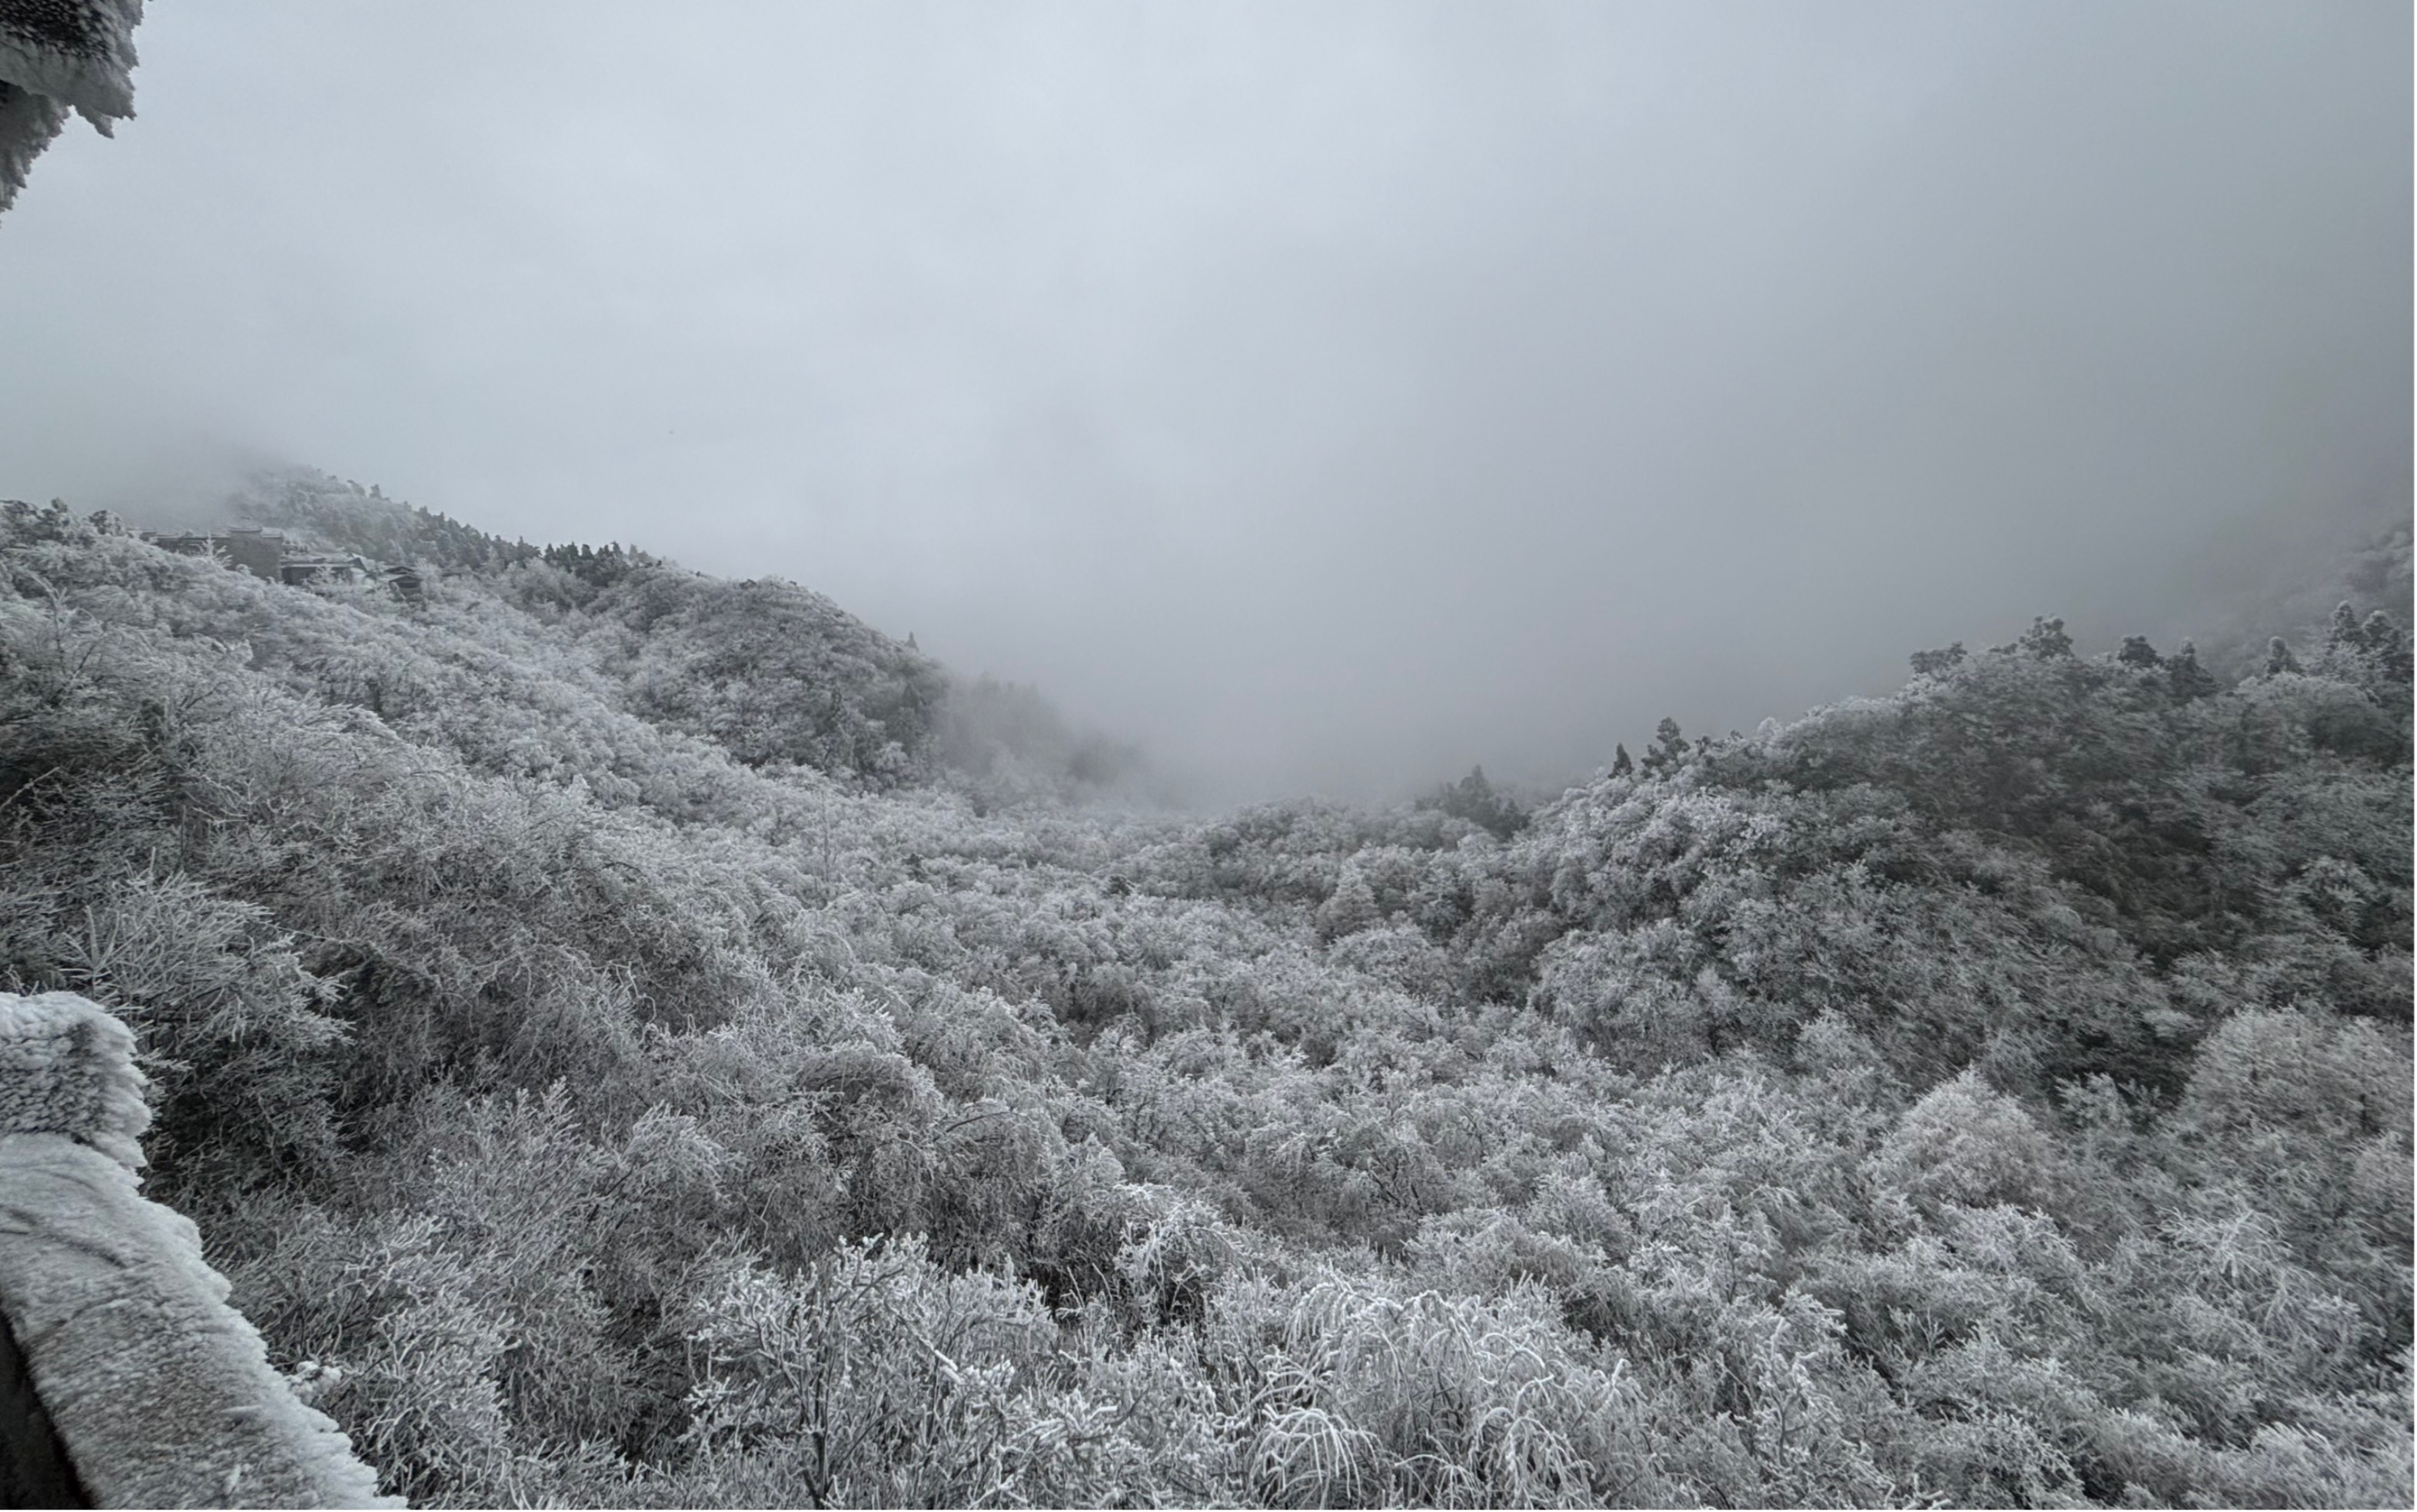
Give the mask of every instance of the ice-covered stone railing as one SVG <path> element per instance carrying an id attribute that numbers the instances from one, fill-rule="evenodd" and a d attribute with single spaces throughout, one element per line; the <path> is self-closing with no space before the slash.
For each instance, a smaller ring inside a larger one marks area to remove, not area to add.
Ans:
<path id="1" fill-rule="evenodd" d="M 394 1506 L 333 1421 L 301 1401 L 269 1363 L 259 1333 L 227 1303 L 228 1283 L 205 1263 L 192 1221 L 140 1194 L 141 1136 L 150 1121 L 130 1030 L 98 1005 L 72 993 L 0 994 L 0 1312 L 22 1376 L 0 1399 L 0 1494 L 17 1504 L 323 1506 Z"/>

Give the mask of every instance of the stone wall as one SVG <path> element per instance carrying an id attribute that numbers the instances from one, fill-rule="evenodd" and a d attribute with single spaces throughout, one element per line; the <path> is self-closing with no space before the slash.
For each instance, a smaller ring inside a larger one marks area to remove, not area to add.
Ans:
<path id="1" fill-rule="evenodd" d="M 72 1488 L 96 1506 L 393 1506 L 334 1423 L 299 1400 L 268 1361 L 259 1334 L 226 1303 L 228 1284 L 205 1263 L 193 1223 L 139 1193 L 140 1136 L 149 1121 L 129 1030 L 98 1005 L 70 993 L 0 996 L 0 1308 L 31 1392 L 0 1393 L 0 1445 L 26 1445 L 26 1475 L 48 1478 L 51 1491 Z M 63 1452 L 63 1464 L 44 1470 L 45 1443 Z"/>
<path id="2" fill-rule="evenodd" d="M 0 1319 L 0 1507 L 90 1507 L 92 1502 L 76 1475 L 27 1370 L 24 1359 L 4 1317 Z"/>

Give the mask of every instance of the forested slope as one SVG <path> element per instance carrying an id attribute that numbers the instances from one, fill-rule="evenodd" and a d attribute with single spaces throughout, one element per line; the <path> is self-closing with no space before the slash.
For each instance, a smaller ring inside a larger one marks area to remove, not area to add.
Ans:
<path id="1" fill-rule="evenodd" d="M 1209 823 L 1018 803 L 945 772 L 946 675 L 800 590 L 697 579 L 638 554 L 487 550 L 410 606 L 377 592 L 276 586 L 67 516 L 14 507 L 0 531 L 0 988 L 86 991 L 136 1026 L 156 1089 L 153 1195 L 189 1211 L 273 1353 L 396 1489 L 422 1500 L 780 1503 L 2408 1504 L 2410 1495 L 2410 674 L 2405 585 L 2233 687 L 2141 643 L 2090 656 L 2048 620 L 1996 651 L 1924 653 L 1904 691 L 1717 743 L 1665 732 L 1642 764 L 1491 828 L 1448 809 L 1269 805 Z M 319 490 L 324 537 L 423 528 Z"/>

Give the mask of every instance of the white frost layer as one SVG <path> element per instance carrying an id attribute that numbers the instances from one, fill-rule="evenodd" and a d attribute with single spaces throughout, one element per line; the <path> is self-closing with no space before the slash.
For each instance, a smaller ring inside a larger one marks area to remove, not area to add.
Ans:
<path id="1" fill-rule="evenodd" d="M 131 35 L 142 19 L 142 0 L 18 0 L 15 5 L 0 8 L 0 79 L 73 108 L 107 136 L 114 120 L 130 117 L 133 113 L 131 72 L 137 61 Z M 33 17 L 11 14 L 15 10 L 45 12 L 37 25 Z M 81 38 L 81 45 L 60 46 L 61 37 Z"/>
<path id="2" fill-rule="evenodd" d="M 67 119 L 67 107 L 49 98 L 0 83 L 0 210 L 6 210 L 24 182 L 32 162 L 56 136 Z"/>
<path id="3" fill-rule="evenodd" d="M 56 1134 L 87 1143 L 132 1170 L 144 1163 L 139 1141 L 150 1121 L 143 1076 L 133 1064 L 135 1042 L 131 1030 L 98 1005 L 73 992 L 51 992 L 28 996 L 0 993 L 0 1134 Z"/>
<path id="4" fill-rule="evenodd" d="M 0 211 L 5 211 L 23 186 L 32 162 L 57 135 L 71 107 L 105 136 L 114 134 L 114 122 L 133 115 L 132 71 L 137 60 L 131 34 L 142 19 L 142 0 L 0 0 Z"/>
<path id="5" fill-rule="evenodd" d="M 249 1322 L 225 1304 L 229 1284 L 206 1264 L 191 1220 L 143 1198 L 137 1188 L 138 1136 L 147 1122 L 129 1030 L 95 1004 L 68 993 L 0 997 L 0 1305 L 23 1352 L 35 1387 L 86 1489 L 100 1505 L 391 1506 L 334 1422 L 295 1398 Z"/>

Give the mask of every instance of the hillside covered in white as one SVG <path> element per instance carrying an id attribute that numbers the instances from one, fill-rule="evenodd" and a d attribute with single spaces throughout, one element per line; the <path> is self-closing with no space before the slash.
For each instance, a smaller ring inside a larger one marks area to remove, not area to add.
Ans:
<path id="1" fill-rule="evenodd" d="M 1923 651 L 1903 690 L 1721 740 L 1678 730 L 1532 811 L 1475 779 L 1393 809 L 1300 801 L 1203 818 L 1124 803 L 1136 755 L 1071 730 L 1036 694 L 967 681 L 795 584 L 707 579 L 624 545 L 534 548 L 307 475 L 253 502 L 298 541 L 422 568 L 417 602 L 372 585 L 275 583 L 57 507 L 0 513 L 0 990 L 84 992 L 134 1027 L 154 1094 L 149 1195 L 188 1214 L 278 1366 L 414 1502 L 477 1504 L 2405 1505 L 2410 1502 L 2411 676 L 2406 534 L 2363 566 L 2379 591 L 2222 679 L 2185 646 L 2076 645 L 2048 618 L 1987 649 Z"/>

